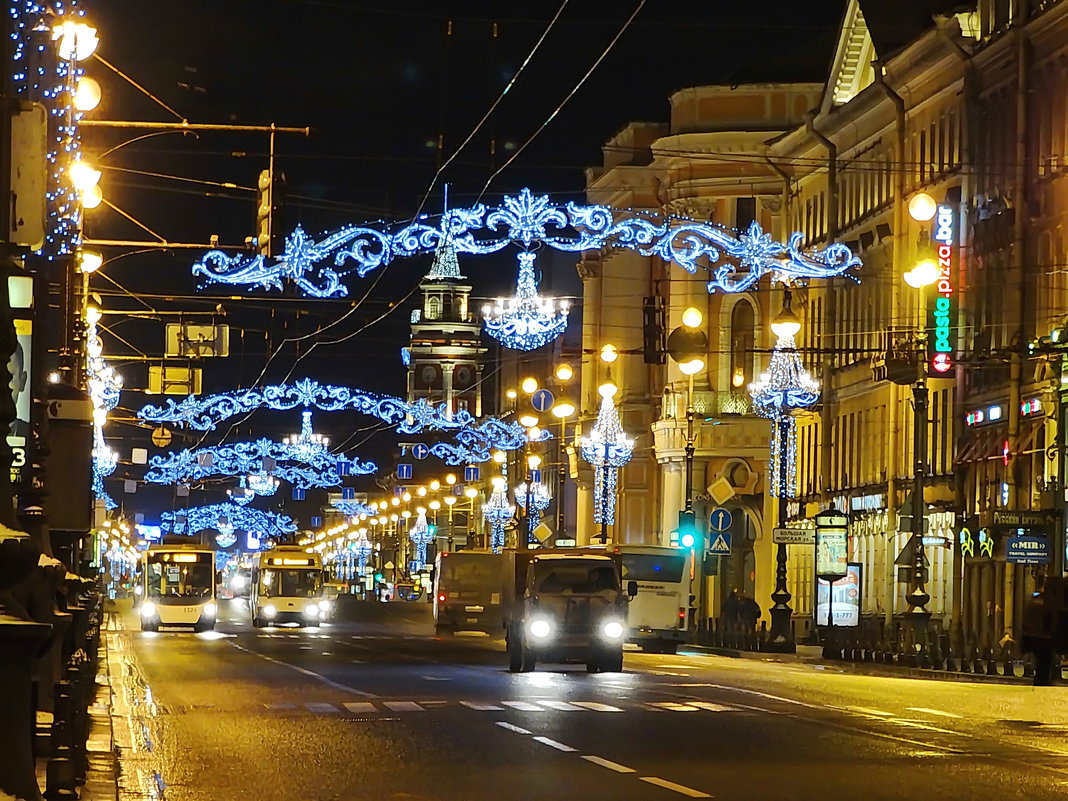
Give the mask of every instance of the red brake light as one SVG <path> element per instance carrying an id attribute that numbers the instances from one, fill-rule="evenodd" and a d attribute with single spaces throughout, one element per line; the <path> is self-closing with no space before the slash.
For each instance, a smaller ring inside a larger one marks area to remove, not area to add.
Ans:
<path id="1" fill-rule="evenodd" d="M 438 597 L 438 601 L 441 602 L 445 602 L 446 598 L 446 594 L 445 593 L 441 593 Z"/>
<path id="2" fill-rule="evenodd" d="M 686 611 L 684 608 L 680 608 L 679 611 L 679 618 L 683 620 L 686 616 Z"/>

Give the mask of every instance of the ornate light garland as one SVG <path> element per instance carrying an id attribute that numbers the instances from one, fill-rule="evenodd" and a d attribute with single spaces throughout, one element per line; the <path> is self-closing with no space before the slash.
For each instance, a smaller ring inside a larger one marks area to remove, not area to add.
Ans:
<path id="1" fill-rule="evenodd" d="M 614 524 L 618 475 L 618 470 L 631 460 L 635 443 L 623 432 L 618 413 L 613 401 L 616 388 L 609 384 L 601 388 L 602 398 L 597 419 L 588 437 L 580 438 L 581 456 L 595 469 L 594 504 L 594 523 L 609 525 Z"/>
<path id="2" fill-rule="evenodd" d="M 205 530 L 214 529 L 219 530 L 220 522 L 229 530 L 241 530 L 265 537 L 277 539 L 283 535 L 297 531 L 297 524 L 288 516 L 230 503 L 221 503 L 200 506 L 174 512 L 164 512 L 161 516 L 161 530 L 166 533 L 193 535 Z"/>
<path id="3" fill-rule="evenodd" d="M 378 510 L 364 503 L 348 499 L 340 499 L 332 502 L 332 506 L 348 517 L 355 517 L 362 514 L 370 517 L 377 514 Z"/>
<path id="4" fill-rule="evenodd" d="M 552 497 L 548 488 L 538 476 L 531 481 L 529 489 L 526 481 L 517 484 L 513 492 L 515 502 L 519 508 L 526 509 L 528 496 L 530 500 L 530 509 L 527 515 L 529 541 L 535 541 L 534 532 L 540 521 L 542 514 L 551 503 Z M 540 474 L 540 470 L 535 472 Z"/>
<path id="5" fill-rule="evenodd" d="M 499 207 L 476 206 L 446 211 L 434 226 L 423 218 L 402 227 L 350 225 L 313 242 L 300 227 L 286 240 L 286 252 L 274 262 L 244 254 L 230 256 L 216 249 L 206 253 L 191 271 L 207 282 L 280 290 L 288 279 L 313 297 L 340 297 L 348 294 L 341 277 L 352 271 L 360 277 L 399 258 L 436 251 L 446 241 L 459 253 L 486 254 L 496 252 L 515 242 L 528 250 L 535 241 L 566 252 L 622 248 L 674 262 L 692 274 L 706 263 L 714 266 L 709 291 L 743 292 L 768 273 L 787 278 L 824 278 L 840 275 L 861 262 L 845 245 L 835 243 L 822 250 L 802 251 L 803 235 L 795 232 L 786 244 L 773 241 L 755 222 L 743 233 L 688 218 L 662 217 L 596 205 L 553 204 L 547 195 L 536 196 L 527 188 L 515 196 L 505 195 Z M 488 232 L 489 238 L 476 238 L 474 232 Z"/>
<path id="6" fill-rule="evenodd" d="M 519 252 L 519 267 L 515 295 L 507 299 L 499 299 L 494 307 L 488 304 L 483 307 L 483 319 L 486 332 L 507 348 L 525 351 L 533 350 L 554 340 L 562 334 L 567 327 L 569 306 L 565 300 L 558 302 L 551 298 L 539 296 L 533 266 L 536 254 L 529 252 Z"/>
<path id="7" fill-rule="evenodd" d="M 109 413 L 117 406 L 124 380 L 103 358 L 103 346 L 98 327 L 100 312 L 94 309 L 86 317 L 86 363 L 87 389 L 94 408 L 94 428 L 92 457 L 93 463 L 92 487 L 96 498 L 102 501 L 108 511 L 117 508 L 118 504 L 106 491 L 105 479 L 114 473 L 118 462 L 118 454 L 106 444 L 103 432 Z"/>
<path id="8" fill-rule="evenodd" d="M 409 532 L 409 538 L 415 547 L 415 551 L 410 562 L 410 571 L 414 573 L 419 572 L 424 569 L 427 559 L 427 545 L 434 540 L 434 535 L 431 531 L 427 520 L 425 511 L 420 511 L 417 516 Z"/>
<path id="9" fill-rule="evenodd" d="M 505 544 L 505 526 L 515 515 L 515 507 L 508 502 L 507 483 L 503 477 L 499 477 L 494 480 L 493 489 L 488 499 L 482 506 L 483 519 L 491 525 L 490 548 L 495 553 L 499 553 Z"/>

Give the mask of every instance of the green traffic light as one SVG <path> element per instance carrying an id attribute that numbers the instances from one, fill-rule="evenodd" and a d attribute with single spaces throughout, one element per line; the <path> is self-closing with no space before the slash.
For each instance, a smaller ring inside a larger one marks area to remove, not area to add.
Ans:
<path id="1" fill-rule="evenodd" d="M 693 533 L 689 532 L 681 534 L 680 540 L 680 544 L 684 547 L 691 548 L 695 545 L 696 539 Z"/>

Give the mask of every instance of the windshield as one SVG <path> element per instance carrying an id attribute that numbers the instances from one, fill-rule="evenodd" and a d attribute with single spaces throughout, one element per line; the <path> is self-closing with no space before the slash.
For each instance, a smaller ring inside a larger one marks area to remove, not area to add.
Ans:
<path id="1" fill-rule="evenodd" d="M 502 557 L 494 555 L 472 557 L 468 556 L 455 556 L 442 558 L 440 562 L 441 568 L 440 585 L 454 590 L 499 588 Z"/>
<path id="2" fill-rule="evenodd" d="M 623 553 L 622 558 L 622 581 L 656 582 L 675 583 L 682 581 L 686 557 L 679 555 L 633 554 Z"/>
<path id="3" fill-rule="evenodd" d="M 213 567 L 211 554 L 175 554 L 165 553 L 149 557 L 146 569 L 146 596 L 151 599 L 165 599 L 169 598 L 192 599 L 211 598 L 213 590 Z M 172 561 L 177 557 L 184 561 Z"/>
<path id="4" fill-rule="evenodd" d="M 271 568 L 262 570 L 260 585 L 260 594 L 266 597 L 310 597 L 318 595 L 321 590 L 322 573 L 321 569 L 286 569 Z"/>
<path id="5" fill-rule="evenodd" d="M 534 563 L 534 592 L 545 594 L 574 594 L 617 593 L 619 588 L 619 582 L 614 565 L 600 562 L 547 561 Z"/>

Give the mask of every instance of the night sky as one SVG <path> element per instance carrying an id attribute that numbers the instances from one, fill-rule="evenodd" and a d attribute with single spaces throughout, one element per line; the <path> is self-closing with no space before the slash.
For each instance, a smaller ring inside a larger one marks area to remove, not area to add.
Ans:
<path id="1" fill-rule="evenodd" d="M 637 0 L 567 1 L 551 31 L 496 111 L 430 188 L 442 159 L 450 157 L 500 94 L 560 9 L 562 2 L 435 2 L 316 0 L 84 0 L 83 5 L 101 37 L 100 55 L 192 122 L 311 126 L 312 136 L 278 135 L 277 166 L 287 176 L 286 232 L 298 222 L 313 235 L 352 222 L 407 219 L 418 212 L 440 213 L 446 180 L 451 206 L 470 206 L 480 195 L 490 204 L 526 185 L 557 200 L 582 199 L 585 167 L 600 164 L 602 143 L 632 120 L 667 121 L 669 93 L 687 86 L 755 81 L 824 80 L 844 0 L 812 2 L 691 3 L 648 0 L 594 72 L 550 123 L 545 123 L 641 5 Z M 234 331 L 229 359 L 205 363 L 205 393 L 300 377 L 402 395 L 405 377 L 397 352 L 406 341 L 413 291 L 429 260 L 397 262 L 365 279 L 349 278 L 350 297 L 343 301 L 316 301 L 275 293 L 203 290 L 189 272 L 198 250 L 153 251 L 122 256 L 92 280 L 104 309 L 139 310 L 149 317 L 105 320 L 117 336 L 105 337 L 106 352 L 121 364 L 123 354 L 161 354 L 164 333 L 152 310 L 209 312 L 220 306 Z M 171 134 L 142 138 L 102 158 L 104 195 L 168 241 L 239 244 L 254 232 L 254 193 L 202 183 L 217 182 L 252 188 L 267 161 L 267 136 L 205 132 L 198 137 Z M 104 85 L 104 101 L 91 118 L 164 121 L 176 119 L 99 63 L 90 62 L 87 71 Z M 365 458 L 386 460 L 396 437 L 389 431 L 373 434 L 367 418 L 319 415 L 317 427 Z M 514 254 L 461 261 L 480 298 L 505 293 L 514 281 Z M 572 254 L 539 260 L 543 288 L 565 295 L 581 294 Z M 89 214 L 88 237 L 145 240 L 151 238 L 117 213 L 102 208 Z M 299 413 L 259 413 L 227 434 L 230 441 L 296 429 Z M 119 481 L 108 488 L 129 512 L 143 511 L 149 521 L 175 501 L 156 489 L 125 496 Z M 83 144 L 94 158 L 142 132 L 84 129 Z M 133 445 L 146 445 L 147 433 L 118 421 L 107 432 L 125 460 Z M 128 388 L 144 387 L 144 363 L 122 366 Z M 144 395 L 126 391 L 121 406 L 133 411 L 147 401 Z M 488 178 L 536 134 L 526 149 L 484 189 Z M 140 477 L 140 469 L 120 465 L 115 478 Z M 219 494 L 194 493 L 193 504 L 220 500 Z M 348 312 L 348 316 L 321 336 L 313 332 Z"/>

